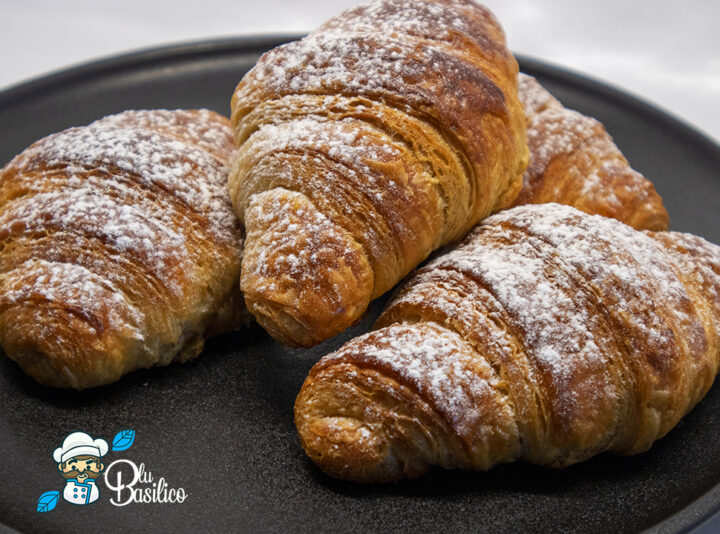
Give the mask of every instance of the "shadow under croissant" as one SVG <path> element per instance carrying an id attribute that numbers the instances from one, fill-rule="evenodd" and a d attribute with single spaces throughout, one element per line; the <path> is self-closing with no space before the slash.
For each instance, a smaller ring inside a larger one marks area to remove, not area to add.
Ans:
<path id="1" fill-rule="evenodd" d="M 390 295 L 386 295 L 371 303 L 367 311 L 355 325 L 338 335 L 313 347 L 296 349 L 285 346 L 273 340 L 268 336 L 266 342 L 258 348 L 258 354 L 249 353 L 248 357 L 254 360 L 250 370 L 254 379 L 263 384 L 259 391 L 264 392 L 265 400 L 273 411 L 273 415 L 279 420 L 292 422 L 295 399 L 312 366 L 324 356 L 337 349 L 349 340 L 369 330 L 377 319 Z"/>
<path id="2" fill-rule="evenodd" d="M 19 365 L 6 356 L 0 347 L 0 371 L 17 390 L 17 394 L 45 403 L 68 409 L 85 409 L 92 410 L 110 402 L 119 402 L 138 394 L 138 388 L 152 384 L 155 389 L 174 389 L 181 388 L 189 382 L 194 380 L 195 368 L 199 362 L 210 364 L 210 360 L 216 360 L 226 357 L 232 357 L 240 341 L 244 347 L 267 343 L 267 334 L 258 326 L 254 324 L 244 330 L 217 335 L 205 341 L 205 345 L 200 355 L 195 358 L 182 363 L 174 361 L 167 365 L 134 370 L 111 384 L 80 390 L 41 385 L 22 371 Z"/>

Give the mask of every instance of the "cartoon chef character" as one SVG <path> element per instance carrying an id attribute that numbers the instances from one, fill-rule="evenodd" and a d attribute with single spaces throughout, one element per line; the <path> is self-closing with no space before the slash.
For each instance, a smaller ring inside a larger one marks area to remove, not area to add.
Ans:
<path id="1" fill-rule="evenodd" d="M 72 504 L 83 505 L 96 501 L 99 497 L 99 490 L 95 481 L 101 474 L 106 466 L 99 459 L 108 452 L 108 443 L 102 439 L 94 439 L 85 432 L 74 432 L 66 437 L 61 447 L 54 450 L 53 457 L 58 464 L 58 468 L 62 476 L 67 480 L 63 495 L 64 499 Z"/>

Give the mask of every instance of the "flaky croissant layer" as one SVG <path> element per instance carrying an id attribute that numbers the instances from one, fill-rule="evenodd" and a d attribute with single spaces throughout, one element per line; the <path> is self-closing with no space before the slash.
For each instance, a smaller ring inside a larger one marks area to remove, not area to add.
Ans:
<path id="1" fill-rule="evenodd" d="M 632 168 L 601 123 L 595 119 L 566 108 L 532 77 L 521 73 L 519 77 L 519 95 L 525 109 L 530 162 L 523 176 L 523 187 L 512 206 L 553 202 L 571 206 L 587 213 L 614 218 L 639 230 L 668 230 L 669 217 L 661 198 L 650 181 Z"/>
<path id="2" fill-rule="evenodd" d="M 85 127 L 72 128 L 39 140 L 0 170 L 0 344 L 7 355 L 20 364 L 24 371 L 43 384 L 81 389 L 112 382 L 130 370 L 194 358 L 202 349 L 204 336 L 239 326 L 243 303 L 235 283 L 239 275 L 242 240 L 241 230 L 226 194 L 228 159 L 233 149 L 229 120 L 209 110 L 131 111 L 104 118 Z"/>
<path id="3" fill-rule="evenodd" d="M 507 49 L 502 29 L 489 11 L 469 0 L 381 0 L 353 8 L 334 18 L 302 40 L 269 51 L 240 82 L 232 99 L 232 119 L 238 148 L 229 179 L 230 198 L 247 231 L 241 284 L 249 310 L 274 337 L 287 344 L 311 346 L 345 329 L 360 317 L 371 300 L 386 292 L 437 247 L 462 237 L 478 220 L 509 205 L 518 194 L 527 160 L 524 113 L 517 96 L 517 63 Z"/>
<path id="4" fill-rule="evenodd" d="M 313 367 L 295 403 L 295 420 L 305 452 L 326 472 L 337 477 L 364 482 L 396 480 L 420 475 L 430 467 L 488 469 L 497 463 L 520 459 L 555 467 L 567 466 L 607 450 L 627 455 L 642 452 L 670 430 L 709 391 L 720 361 L 720 248 L 690 234 L 639 232 L 621 223 L 556 204 L 521 206 L 492 216 L 478 226 L 458 248 L 432 261 L 407 280 L 379 319 L 375 330 L 351 341 Z"/>

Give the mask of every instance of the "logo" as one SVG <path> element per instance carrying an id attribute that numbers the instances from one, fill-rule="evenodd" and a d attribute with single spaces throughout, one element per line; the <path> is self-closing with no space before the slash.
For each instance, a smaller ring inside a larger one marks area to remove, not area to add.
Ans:
<path id="1" fill-rule="evenodd" d="M 74 505 L 88 505 L 100 500 L 101 493 L 98 483 L 102 478 L 111 495 L 109 502 L 115 506 L 125 506 L 132 503 L 183 503 L 188 496 L 183 488 L 170 488 L 162 476 L 156 481 L 152 473 L 147 470 L 144 463 L 138 464 L 128 459 L 121 458 L 107 464 L 105 459 L 109 448 L 107 441 L 101 438 L 94 438 L 86 432 L 74 432 L 66 436 L 61 446 L 54 449 L 52 456 L 59 473 L 65 480 L 65 486 L 62 491 L 49 491 L 42 494 L 38 500 L 37 511 L 43 513 L 53 511 L 61 500 Z M 122 452 L 131 448 L 135 439 L 135 430 L 122 430 L 113 437 L 111 451 Z"/>

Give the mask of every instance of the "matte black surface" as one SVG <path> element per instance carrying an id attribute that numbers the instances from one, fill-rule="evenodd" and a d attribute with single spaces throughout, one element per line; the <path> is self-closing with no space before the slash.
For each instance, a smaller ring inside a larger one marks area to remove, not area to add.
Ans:
<path id="1" fill-rule="evenodd" d="M 274 531 L 278 532 L 353 531 L 631 532 L 649 528 L 665 532 L 687 530 L 707 520 L 720 504 L 720 390 L 718 386 L 667 436 L 647 453 L 633 457 L 602 456 L 565 470 L 550 470 L 521 463 L 497 467 L 487 473 L 434 471 L 416 481 L 384 486 L 343 483 L 324 476 L 302 453 L 292 422 L 292 404 L 308 370 L 319 357 L 369 327 L 382 306 L 380 301 L 357 328 L 312 350 L 292 351 L 272 341 L 259 327 L 209 340 L 203 354 L 194 362 L 134 373 L 112 385 L 81 393 L 39 387 L 5 357 L 0 358 L 0 449 L 3 476 L 0 485 L 0 523 L 21 532 Z M 41 136 L 129 108 L 206 107 L 229 114 L 229 99 L 236 84 L 262 51 L 289 38 L 259 38 L 192 44 L 129 55 L 61 73 L 0 93 L 0 165 Z M 644 103 L 598 83 L 528 59 L 520 59 L 522 69 L 534 75 L 564 103 L 602 120 L 634 167 L 653 179 L 668 208 L 674 230 L 691 231 L 720 244 L 720 149 L 702 135 Z M 123 453 L 111 452 L 106 459 L 128 458 L 165 478 L 170 487 L 183 487 L 190 495 L 184 504 L 132 504 L 122 508 L 110 505 L 111 492 L 100 482 L 101 500 L 83 508 L 60 502 L 56 509 L 43 515 L 34 511 L 41 493 L 64 488 L 51 454 L 69 432 L 79 429 L 111 441 L 116 432 L 127 427 L 137 431 L 134 447 Z"/>

